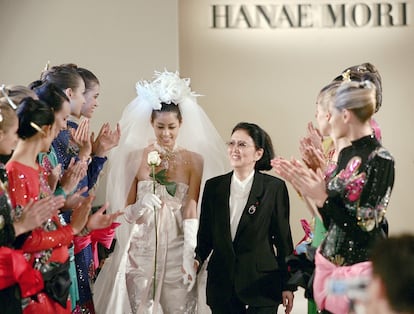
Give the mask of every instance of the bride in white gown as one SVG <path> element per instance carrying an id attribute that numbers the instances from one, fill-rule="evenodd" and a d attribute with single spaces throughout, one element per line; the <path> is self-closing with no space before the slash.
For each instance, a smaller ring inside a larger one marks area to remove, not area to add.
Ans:
<path id="1" fill-rule="evenodd" d="M 97 314 L 164 313 L 197 313 L 209 312 L 205 302 L 205 287 L 202 283 L 198 290 L 193 287 L 196 282 L 196 275 L 192 267 L 198 222 L 197 206 L 200 192 L 206 179 L 224 172 L 228 169 L 226 151 L 223 141 L 210 121 L 196 101 L 196 96 L 189 87 L 189 80 L 180 78 L 178 74 L 165 71 L 157 74 L 152 82 L 137 82 L 138 97 L 125 109 L 120 122 L 122 135 L 120 145 L 110 154 L 107 193 L 112 211 L 124 208 L 125 214 L 117 231 L 117 244 L 113 253 L 106 261 L 95 283 L 94 290 L 94 301 Z M 176 186 L 175 192 L 166 188 L 164 179 L 155 185 L 150 173 L 157 173 L 162 170 L 166 173 L 168 182 Z M 153 156 L 156 151 L 161 160 L 156 160 L 157 167 L 153 168 L 148 163 Z"/>

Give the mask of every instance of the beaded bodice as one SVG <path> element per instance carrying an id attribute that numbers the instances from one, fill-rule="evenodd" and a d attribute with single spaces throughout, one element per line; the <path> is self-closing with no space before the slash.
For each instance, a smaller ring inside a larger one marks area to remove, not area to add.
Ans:
<path id="1" fill-rule="evenodd" d="M 327 184 L 328 198 L 323 207 L 319 209 L 325 225 L 328 230 L 325 240 L 321 243 L 321 254 L 337 265 L 351 265 L 368 259 L 370 249 L 378 239 L 384 237 L 384 232 L 383 228 L 384 218 L 389 201 L 394 181 L 394 159 L 386 149 L 372 136 L 367 136 L 356 141 L 350 146 L 341 151 L 338 161 L 338 167 L 332 174 Z"/>

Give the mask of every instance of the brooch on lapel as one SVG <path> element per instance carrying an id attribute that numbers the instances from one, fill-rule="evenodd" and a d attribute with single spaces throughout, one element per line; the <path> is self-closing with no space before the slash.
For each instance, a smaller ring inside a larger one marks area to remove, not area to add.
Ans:
<path id="1" fill-rule="evenodd" d="M 256 203 L 252 205 L 248 208 L 248 212 L 251 216 L 252 215 L 256 212 L 257 208 L 257 207 L 259 204 L 257 201 Z"/>

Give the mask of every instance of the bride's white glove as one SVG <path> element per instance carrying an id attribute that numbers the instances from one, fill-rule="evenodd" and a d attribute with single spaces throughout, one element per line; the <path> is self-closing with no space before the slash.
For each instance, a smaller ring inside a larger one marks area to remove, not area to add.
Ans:
<path id="1" fill-rule="evenodd" d="M 154 208 L 158 209 L 162 208 L 161 207 L 162 202 L 158 196 L 152 193 L 145 193 L 142 198 L 138 199 L 136 203 L 129 205 L 125 208 L 125 218 L 129 223 L 133 223 L 134 222 L 143 215 L 150 210 L 154 210 Z"/>
<path id="2" fill-rule="evenodd" d="M 197 241 L 198 219 L 194 218 L 195 219 L 187 219 L 183 220 L 184 241 L 183 254 L 183 268 L 185 273 L 183 276 L 183 281 L 185 285 L 189 285 L 187 290 L 191 291 L 195 283 L 196 279 L 196 272 L 194 268 L 194 264 L 195 250 Z M 191 279 L 188 277 L 191 276 Z"/>

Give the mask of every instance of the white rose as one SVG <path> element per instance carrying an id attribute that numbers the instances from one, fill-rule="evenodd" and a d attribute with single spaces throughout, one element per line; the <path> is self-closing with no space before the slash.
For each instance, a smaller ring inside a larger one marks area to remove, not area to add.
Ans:
<path id="1" fill-rule="evenodd" d="M 159 154 L 158 151 L 150 151 L 152 152 L 148 153 L 147 161 L 148 165 L 153 166 L 159 166 L 161 162 L 161 159 Z"/>

